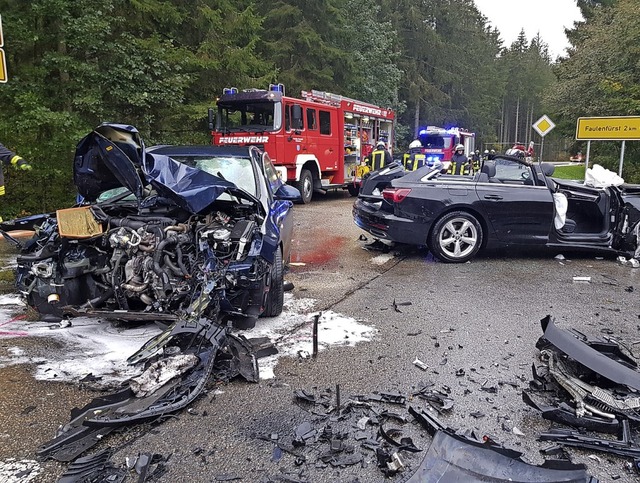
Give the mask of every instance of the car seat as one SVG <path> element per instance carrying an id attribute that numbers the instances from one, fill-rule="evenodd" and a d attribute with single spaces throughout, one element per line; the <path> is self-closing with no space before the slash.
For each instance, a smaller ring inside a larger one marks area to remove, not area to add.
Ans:
<path id="1" fill-rule="evenodd" d="M 493 177 L 496 175 L 496 167 L 494 162 L 485 161 L 481 169 L 481 173 L 485 174 L 487 182 L 496 183 L 501 182 Z"/>

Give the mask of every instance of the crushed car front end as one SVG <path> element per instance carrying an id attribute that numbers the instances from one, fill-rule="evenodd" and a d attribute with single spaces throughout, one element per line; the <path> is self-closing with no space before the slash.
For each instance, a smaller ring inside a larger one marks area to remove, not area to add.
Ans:
<path id="1" fill-rule="evenodd" d="M 38 227 L 36 235 L 25 247 L 18 259 L 17 286 L 34 308 L 45 317 L 58 319 L 71 315 L 93 314 L 121 320 L 149 320 L 173 322 L 190 309 L 194 300 L 203 293 L 210 293 L 215 303 L 208 304 L 201 315 L 214 320 L 255 321 L 264 308 L 272 262 L 262 256 L 263 251 L 265 212 L 259 201 L 233 184 L 196 168 L 186 166 L 166 156 L 146 153 L 135 129 L 128 126 L 108 125 L 97 129 L 78 144 L 74 168 L 74 181 L 86 204 L 57 212 Z M 106 191 L 125 187 L 125 191 L 102 200 L 100 196 Z"/>

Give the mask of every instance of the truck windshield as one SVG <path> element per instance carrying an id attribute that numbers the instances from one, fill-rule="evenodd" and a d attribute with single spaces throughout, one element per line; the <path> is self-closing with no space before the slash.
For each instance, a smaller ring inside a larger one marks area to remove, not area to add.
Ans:
<path id="1" fill-rule="evenodd" d="M 218 103 L 218 112 L 216 129 L 223 132 L 227 131 L 236 132 L 240 131 L 257 132 L 275 131 L 280 129 L 282 125 L 281 102 L 272 102 L 268 101 L 252 102 L 240 101 L 242 102 L 234 102 Z"/>
<path id="2" fill-rule="evenodd" d="M 452 143 L 452 137 L 444 137 L 437 135 L 422 135 L 418 137 L 421 142 L 423 147 L 428 148 L 450 148 Z"/>

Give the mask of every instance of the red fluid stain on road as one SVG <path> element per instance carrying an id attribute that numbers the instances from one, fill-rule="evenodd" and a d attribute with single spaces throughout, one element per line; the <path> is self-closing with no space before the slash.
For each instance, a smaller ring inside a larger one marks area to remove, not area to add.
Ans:
<path id="1" fill-rule="evenodd" d="M 320 237 L 313 237 L 305 243 L 298 243 L 295 239 L 292 244 L 291 257 L 291 262 L 304 263 L 310 265 L 325 265 L 336 259 L 346 240 L 344 237 L 332 236 L 322 236 Z"/>

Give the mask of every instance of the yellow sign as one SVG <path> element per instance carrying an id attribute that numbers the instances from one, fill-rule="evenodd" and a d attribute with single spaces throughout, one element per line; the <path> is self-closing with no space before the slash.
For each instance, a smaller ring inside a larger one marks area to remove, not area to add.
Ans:
<path id="1" fill-rule="evenodd" d="M 6 83 L 7 81 L 7 71 L 6 67 L 5 54 L 4 50 L 0 47 L 0 83 Z"/>
<path id="2" fill-rule="evenodd" d="M 548 116 L 544 115 L 538 119 L 532 126 L 538 133 L 539 135 L 543 137 L 551 131 L 555 126 L 555 125 Z"/>
<path id="3" fill-rule="evenodd" d="M 577 122 L 576 135 L 576 140 L 640 140 L 640 117 L 626 116 L 620 116 L 618 117 L 601 117 L 579 118 Z"/>

